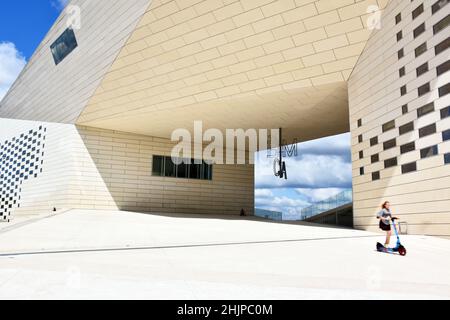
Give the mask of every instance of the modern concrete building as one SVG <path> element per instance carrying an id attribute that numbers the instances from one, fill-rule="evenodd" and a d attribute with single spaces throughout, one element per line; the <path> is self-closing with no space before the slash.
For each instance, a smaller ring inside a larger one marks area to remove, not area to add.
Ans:
<path id="1" fill-rule="evenodd" d="M 383 199 L 390 199 L 398 215 L 408 220 L 411 233 L 450 236 L 450 158 L 449 77 L 449 0 L 198 0 L 72 0 L 56 22 L 0 105 L 1 171 L 1 216 L 6 220 L 13 213 L 65 208 L 114 209 L 167 213 L 206 213 L 239 214 L 242 208 L 251 214 L 254 209 L 254 169 L 252 165 L 198 165 L 174 167 L 168 157 L 174 144 L 169 140 L 174 129 L 181 128 L 192 130 L 194 121 L 202 120 L 205 129 L 250 128 L 282 128 L 286 139 L 302 141 L 352 131 L 353 144 L 355 227 L 375 230 L 377 222 L 374 217 Z M 68 22 L 79 19 L 71 28 Z"/>

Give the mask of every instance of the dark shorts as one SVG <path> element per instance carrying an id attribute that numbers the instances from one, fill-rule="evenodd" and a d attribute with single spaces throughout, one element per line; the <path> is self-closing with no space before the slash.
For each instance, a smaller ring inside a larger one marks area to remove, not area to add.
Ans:
<path id="1" fill-rule="evenodd" d="M 380 220 L 379 226 L 381 230 L 386 231 L 390 231 L 391 229 L 390 223 L 389 225 L 387 225 Z"/>

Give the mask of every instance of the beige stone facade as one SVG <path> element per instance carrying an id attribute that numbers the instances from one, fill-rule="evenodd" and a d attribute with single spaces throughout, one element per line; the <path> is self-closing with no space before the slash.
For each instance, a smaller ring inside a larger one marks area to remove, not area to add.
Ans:
<path id="1" fill-rule="evenodd" d="M 439 1 L 428 0 L 422 1 L 392 0 L 382 16 L 382 28 L 373 33 L 349 80 L 349 102 L 352 139 L 354 203 L 354 221 L 357 228 L 376 230 L 378 226 L 374 217 L 384 201 L 391 201 L 395 215 L 408 223 L 408 232 L 414 234 L 424 234 L 450 237 L 450 166 L 445 163 L 445 155 L 450 152 L 450 141 L 444 141 L 443 132 L 450 130 L 450 119 L 444 111 L 450 104 L 450 97 L 443 89 L 450 81 L 450 73 L 438 71 L 448 69 L 449 50 L 440 51 L 439 46 L 449 46 L 449 29 L 438 30 L 437 26 L 446 19 L 448 24 L 450 6 L 444 2 L 439 10 Z"/>

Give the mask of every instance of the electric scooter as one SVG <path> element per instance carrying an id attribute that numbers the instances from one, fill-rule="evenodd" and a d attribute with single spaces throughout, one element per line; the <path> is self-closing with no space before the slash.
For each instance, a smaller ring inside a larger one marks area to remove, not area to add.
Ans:
<path id="1" fill-rule="evenodd" d="M 383 245 L 381 243 L 377 243 L 377 251 L 379 252 L 392 253 L 398 253 L 402 256 L 405 256 L 407 252 L 406 248 L 401 244 L 399 235 L 397 229 L 395 221 L 398 218 L 392 218 L 392 222 L 396 237 L 397 237 L 397 243 L 395 248 L 387 248 Z"/>

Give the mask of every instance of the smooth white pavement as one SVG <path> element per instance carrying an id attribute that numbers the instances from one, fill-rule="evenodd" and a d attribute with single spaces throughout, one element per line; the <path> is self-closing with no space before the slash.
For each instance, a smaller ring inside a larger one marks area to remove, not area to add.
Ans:
<path id="1" fill-rule="evenodd" d="M 383 241 L 383 235 L 351 230 L 296 224 L 273 223 L 253 219 L 195 216 L 162 216 L 123 212 L 106 212 L 73 210 L 53 216 L 30 220 L 16 221 L 11 224 L 0 224 L 0 299 L 239 299 L 393 299 L 450 298 L 450 240 L 419 236 L 403 236 L 402 241 L 409 251 L 405 257 L 375 252 L 376 241 Z"/>

